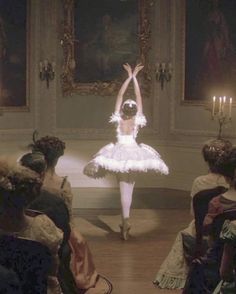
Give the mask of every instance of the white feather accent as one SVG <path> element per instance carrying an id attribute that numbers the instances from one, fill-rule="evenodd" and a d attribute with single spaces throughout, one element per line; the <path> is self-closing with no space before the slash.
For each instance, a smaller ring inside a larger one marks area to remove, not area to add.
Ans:
<path id="1" fill-rule="evenodd" d="M 137 114 L 135 118 L 135 121 L 136 125 L 140 126 L 141 128 L 145 126 L 146 126 L 147 122 L 146 117 L 142 114 Z"/>
<path id="2" fill-rule="evenodd" d="M 159 172 L 163 174 L 168 174 L 169 172 L 167 166 L 161 158 L 158 152 L 150 146 L 145 144 L 137 144 L 135 140 L 127 140 L 127 136 L 125 139 L 115 144 L 110 143 L 102 148 L 95 156 L 93 160 L 96 164 L 109 171 L 114 172 L 145 172 L 152 171 Z"/>
<path id="3" fill-rule="evenodd" d="M 119 123 L 121 121 L 121 117 L 119 112 L 114 112 L 116 113 L 112 113 L 112 115 L 110 117 L 109 122 L 112 123 Z"/>

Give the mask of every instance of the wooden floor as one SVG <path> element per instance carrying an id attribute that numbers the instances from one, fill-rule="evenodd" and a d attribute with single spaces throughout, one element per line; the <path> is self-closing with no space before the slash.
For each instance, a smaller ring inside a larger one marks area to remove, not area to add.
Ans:
<path id="1" fill-rule="evenodd" d="M 152 280 L 154 279 L 160 265 L 166 256 L 170 249 L 178 231 L 186 227 L 191 219 L 189 213 L 189 209 L 165 209 L 133 209 L 131 215 L 130 221 L 132 226 L 131 231 L 131 238 L 127 241 L 121 241 L 119 234 L 120 212 L 116 209 L 81 209 L 76 212 L 80 214 L 76 218 L 76 222 L 82 234 L 86 237 L 93 255 L 98 272 L 108 277 L 112 282 L 114 287 L 113 294 L 153 294 L 157 293 L 164 294 L 176 294 L 182 292 L 175 290 L 161 290 L 157 288 L 152 284 Z"/>

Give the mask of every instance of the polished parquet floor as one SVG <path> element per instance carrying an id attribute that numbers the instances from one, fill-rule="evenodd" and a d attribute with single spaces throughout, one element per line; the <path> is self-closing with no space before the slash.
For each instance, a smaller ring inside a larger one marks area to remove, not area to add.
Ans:
<path id="1" fill-rule="evenodd" d="M 177 290 L 161 290 L 155 287 L 152 282 L 160 265 L 168 253 L 170 249 L 178 231 L 186 227 L 191 219 L 189 211 L 186 207 L 170 208 L 167 209 L 163 208 L 148 209 L 136 208 L 132 210 L 130 222 L 132 226 L 130 239 L 126 241 L 121 240 L 119 235 L 120 211 L 117 209 L 81 209 L 77 210 L 75 220 L 82 234 L 86 237 L 93 255 L 98 272 L 108 277 L 112 282 L 114 287 L 113 294 L 176 294 L 182 292 Z"/>

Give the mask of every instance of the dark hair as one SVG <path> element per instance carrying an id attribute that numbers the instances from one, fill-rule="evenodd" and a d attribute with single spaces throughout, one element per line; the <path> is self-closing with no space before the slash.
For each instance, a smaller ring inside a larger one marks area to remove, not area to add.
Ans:
<path id="1" fill-rule="evenodd" d="M 223 152 L 225 153 L 218 159 L 218 169 L 219 173 L 227 178 L 232 182 L 235 189 L 236 189 L 236 173 L 235 175 L 236 167 L 236 147 L 232 147 L 232 149 L 227 152 Z"/>
<path id="2" fill-rule="evenodd" d="M 46 161 L 44 155 L 40 152 L 33 152 L 31 153 L 27 153 L 23 155 L 20 159 L 20 161 L 21 165 L 27 167 L 36 172 L 40 174 L 41 174 L 45 171 L 47 166 Z"/>
<path id="3" fill-rule="evenodd" d="M 125 101 L 122 106 L 122 111 L 124 115 L 131 117 L 136 115 L 137 111 L 137 107 L 136 103 L 132 100 L 129 100 L 129 99 Z"/>
<path id="4" fill-rule="evenodd" d="M 49 167 L 53 166 L 58 158 L 64 154 L 65 144 L 65 143 L 58 138 L 53 136 L 44 136 L 37 140 L 34 140 L 32 144 L 30 144 L 30 148 L 31 147 L 33 152 L 37 151 L 41 152 L 44 156 L 48 167 Z"/>
<path id="5" fill-rule="evenodd" d="M 229 140 L 221 139 L 214 139 L 207 141 L 204 145 L 202 149 L 202 154 L 204 159 L 208 164 L 209 168 L 211 172 L 218 173 L 219 171 L 219 158 L 223 156 L 225 152 L 226 153 L 228 154 L 228 153 L 232 148 L 232 144 Z"/>
<path id="6" fill-rule="evenodd" d="M 41 185 L 42 187 L 42 182 L 38 174 L 31 170 L 25 167 L 21 166 L 16 166 L 12 167 L 5 161 L 1 161 L 0 164 L 0 206 L 5 207 L 10 207 L 21 208 L 27 206 L 29 202 L 33 200 L 40 193 Z"/>

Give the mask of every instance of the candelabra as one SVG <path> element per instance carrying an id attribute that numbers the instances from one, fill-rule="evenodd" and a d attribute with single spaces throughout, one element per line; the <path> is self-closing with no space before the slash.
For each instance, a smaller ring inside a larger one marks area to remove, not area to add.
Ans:
<path id="1" fill-rule="evenodd" d="M 47 60 L 42 61 L 39 64 L 39 77 L 41 81 L 46 81 L 47 88 L 49 88 L 49 82 L 53 80 L 55 76 L 55 62 L 52 62 L 52 63 Z"/>
<path id="2" fill-rule="evenodd" d="M 172 74 L 172 67 L 171 63 L 156 63 L 156 71 L 155 69 L 156 81 L 157 81 L 161 83 L 161 88 L 163 91 L 164 86 L 164 82 L 169 82 L 171 80 Z"/>
<path id="3" fill-rule="evenodd" d="M 219 126 L 218 135 L 218 139 L 221 139 L 222 137 L 223 126 L 227 124 L 232 122 L 232 100 L 231 96 L 228 100 L 226 96 L 222 97 L 218 97 L 218 98 L 214 96 L 213 98 L 212 109 L 212 117 L 213 121 L 216 117 L 218 120 Z"/>

